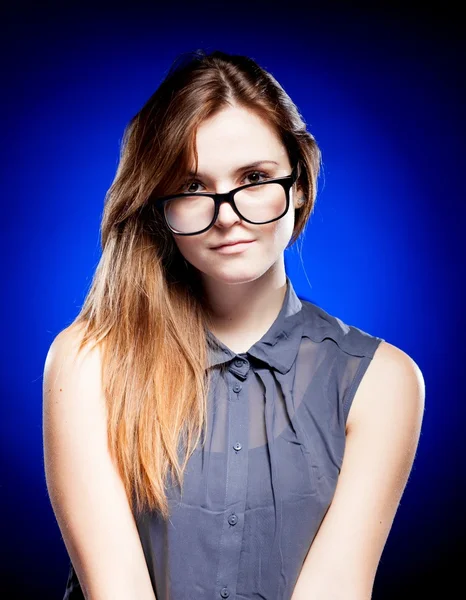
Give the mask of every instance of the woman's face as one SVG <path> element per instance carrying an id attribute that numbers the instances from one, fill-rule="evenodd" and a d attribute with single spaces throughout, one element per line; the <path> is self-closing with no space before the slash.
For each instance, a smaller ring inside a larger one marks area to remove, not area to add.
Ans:
<path id="1" fill-rule="evenodd" d="M 239 107 L 228 107 L 201 124 L 197 131 L 196 144 L 198 155 L 198 175 L 189 179 L 183 191 L 223 193 L 245 184 L 259 182 L 266 179 L 291 175 L 292 168 L 285 148 L 269 124 L 255 113 Z M 239 283 L 255 280 L 266 272 L 278 261 L 283 259 L 283 253 L 293 232 L 296 203 L 296 183 L 290 191 L 289 209 L 282 218 L 264 225 L 255 225 L 242 220 L 226 202 L 221 204 L 217 220 L 211 228 L 202 234 L 190 236 L 180 236 L 173 234 L 175 242 L 184 258 L 205 276 L 227 283 Z M 232 246 L 227 253 L 213 248 L 234 240 L 252 240 L 236 249 Z M 239 169 L 258 161 L 265 161 L 251 169 Z"/>

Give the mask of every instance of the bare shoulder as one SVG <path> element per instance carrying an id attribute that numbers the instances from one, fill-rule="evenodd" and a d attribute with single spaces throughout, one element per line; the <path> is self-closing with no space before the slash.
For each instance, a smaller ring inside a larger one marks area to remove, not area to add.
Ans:
<path id="1" fill-rule="evenodd" d="M 385 418 L 395 420 L 402 419 L 406 427 L 418 427 L 423 414 L 425 399 L 425 384 L 423 375 L 418 365 L 409 355 L 399 348 L 383 340 L 379 345 L 359 385 L 351 406 L 347 422 L 347 433 L 366 422 Z"/>
<path id="2" fill-rule="evenodd" d="M 101 357 L 99 347 L 92 348 L 89 343 L 80 349 L 84 331 L 82 326 L 71 326 L 61 331 L 53 340 L 48 350 L 45 360 L 43 378 L 43 418 L 44 442 L 58 441 L 61 436 L 69 435 L 68 428 L 73 427 L 82 434 L 81 428 L 85 428 L 88 421 L 94 422 L 94 431 L 98 422 L 102 432 L 105 425 L 104 399 L 101 383 Z"/>
<path id="3" fill-rule="evenodd" d="M 71 375 L 73 371 L 81 369 L 86 369 L 89 374 L 99 368 L 101 359 L 99 346 L 93 347 L 88 342 L 80 352 L 80 347 L 84 333 L 84 329 L 82 325 L 72 325 L 58 333 L 52 342 L 47 353 L 44 366 L 44 378 L 46 377 L 49 383 L 56 378 Z"/>
<path id="4" fill-rule="evenodd" d="M 43 375 L 43 404 L 42 408 L 43 420 L 45 463 L 46 469 L 50 466 L 54 453 L 50 451 L 72 434 L 71 429 L 78 435 L 84 435 L 89 424 L 93 423 L 93 432 L 98 425 L 101 436 L 106 426 L 105 404 L 101 379 L 101 355 L 98 347 L 93 348 L 88 343 L 80 350 L 80 346 L 83 336 L 83 328 L 74 326 L 63 330 L 55 337 L 49 348 L 45 359 Z"/>

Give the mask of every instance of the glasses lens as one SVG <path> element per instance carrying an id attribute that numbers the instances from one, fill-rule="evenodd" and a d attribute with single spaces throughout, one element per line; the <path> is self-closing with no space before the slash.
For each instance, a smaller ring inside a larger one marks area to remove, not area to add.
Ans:
<path id="1" fill-rule="evenodd" d="M 209 226 L 213 218 L 215 208 L 215 204 L 213 198 L 193 195 L 174 198 L 165 203 L 165 216 L 169 225 L 175 232 L 182 233 L 194 233 L 202 230 Z"/>
<path id="2" fill-rule="evenodd" d="M 256 224 L 264 223 L 280 217 L 286 212 L 286 193 L 282 185 L 277 183 L 255 185 L 239 191 L 235 194 L 234 200 L 239 212 L 243 217 Z M 166 220 L 173 231 L 180 233 L 195 233 L 208 227 L 214 217 L 215 205 L 213 198 L 205 196 L 193 195 L 174 198 L 165 203 L 164 207 Z"/>
<path id="3" fill-rule="evenodd" d="M 282 185 L 278 183 L 270 183 L 266 184 L 260 184 L 246 188 L 237 192 L 234 199 L 239 212 L 247 219 L 258 224 L 273 220 L 283 215 L 286 209 L 286 193 Z"/>

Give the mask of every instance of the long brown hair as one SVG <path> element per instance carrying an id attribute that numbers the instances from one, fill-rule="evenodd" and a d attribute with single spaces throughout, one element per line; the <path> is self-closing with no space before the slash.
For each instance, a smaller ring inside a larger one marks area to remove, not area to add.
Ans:
<path id="1" fill-rule="evenodd" d="M 289 246 L 297 240 L 314 208 L 320 162 L 320 151 L 297 108 L 276 79 L 250 58 L 217 51 L 207 54 L 202 49 L 177 58 L 163 81 L 141 109 L 131 118 L 124 132 L 116 175 L 106 195 L 101 226 L 102 254 L 81 310 L 69 327 L 79 326 L 85 333 L 80 339 L 80 350 L 98 345 L 102 351 L 102 384 L 106 401 L 109 451 L 118 468 L 133 510 L 157 510 L 166 519 L 170 514 L 164 488 L 168 472 L 182 485 L 185 467 L 192 452 L 200 440 L 205 426 L 208 389 L 206 326 L 209 322 L 199 277 L 194 267 L 185 262 L 159 212 L 152 209 L 151 198 L 177 192 L 184 182 L 193 156 L 197 167 L 198 156 L 195 146 L 196 129 L 205 120 L 232 103 L 255 111 L 274 127 L 287 150 L 291 164 L 299 167 L 298 182 L 306 201 L 295 213 L 295 225 Z M 179 454 L 180 443 L 185 456 Z"/>

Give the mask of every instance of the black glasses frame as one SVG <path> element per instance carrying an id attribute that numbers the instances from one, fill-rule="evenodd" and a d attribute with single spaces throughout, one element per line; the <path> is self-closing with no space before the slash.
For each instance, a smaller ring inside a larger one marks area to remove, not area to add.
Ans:
<path id="1" fill-rule="evenodd" d="M 152 201 L 157 209 L 161 212 L 168 227 L 174 234 L 182 236 L 193 235 L 197 235 L 203 233 L 212 227 L 218 216 L 221 203 L 226 202 L 231 206 L 234 211 L 240 218 L 249 223 L 258 225 L 270 223 L 280 219 L 287 213 L 289 207 L 290 197 L 290 189 L 297 179 L 298 173 L 298 166 L 296 165 L 293 169 L 290 175 L 278 178 L 243 185 L 224 193 L 213 193 L 207 192 L 174 194 L 158 198 Z M 241 190 L 260 185 L 265 185 L 273 183 L 280 183 L 286 192 L 286 207 L 284 211 L 280 216 L 265 222 L 257 223 L 246 218 L 239 211 L 234 201 L 235 194 Z M 177 197 L 193 196 L 208 197 L 213 198 L 215 205 L 214 215 L 210 224 L 202 230 L 192 233 L 182 233 L 177 231 L 170 226 L 165 215 L 164 205 L 168 201 Z"/>

